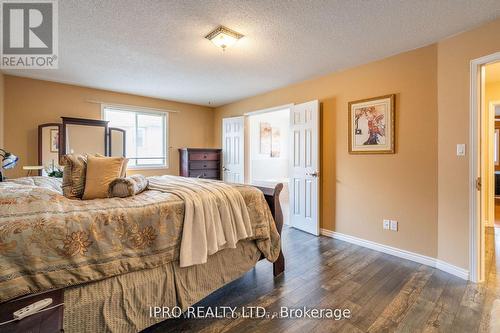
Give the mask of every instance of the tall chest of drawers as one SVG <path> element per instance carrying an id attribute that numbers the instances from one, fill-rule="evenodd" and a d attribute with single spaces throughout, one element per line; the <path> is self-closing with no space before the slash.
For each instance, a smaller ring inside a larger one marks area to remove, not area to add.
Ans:
<path id="1" fill-rule="evenodd" d="M 201 148 L 180 148 L 179 151 L 180 156 L 179 160 L 180 166 L 180 176 L 189 177 L 211 179 L 221 180 L 222 175 L 221 170 L 221 161 L 222 151 L 221 149 Z"/>

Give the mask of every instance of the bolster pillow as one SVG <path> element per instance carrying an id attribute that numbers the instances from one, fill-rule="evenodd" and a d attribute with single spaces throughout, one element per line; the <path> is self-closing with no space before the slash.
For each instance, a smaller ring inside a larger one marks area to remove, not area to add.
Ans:
<path id="1" fill-rule="evenodd" d="M 117 178 L 110 183 L 108 190 L 108 197 L 118 197 L 122 198 L 126 197 L 133 196 L 140 193 L 146 189 L 148 185 L 148 181 L 145 176 L 138 174 L 123 178 Z"/>

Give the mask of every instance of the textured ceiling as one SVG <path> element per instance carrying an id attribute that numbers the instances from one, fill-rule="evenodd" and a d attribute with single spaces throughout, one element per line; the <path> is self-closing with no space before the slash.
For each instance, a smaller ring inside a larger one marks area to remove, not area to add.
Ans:
<path id="1" fill-rule="evenodd" d="M 216 106 L 261 93 L 299 81 L 365 63 L 435 42 L 443 38 L 472 28 L 500 16 L 500 0 L 324 0 L 303 1 L 243 0 L 220 1 L 204 0 L 149 1 L 141 0 L 60 0 L 59 5 L 59 70 L 6 70 L 10 74 L 199 104 Z M 203 37 L 220 23 L 247 36 L 224 53 Z"/>

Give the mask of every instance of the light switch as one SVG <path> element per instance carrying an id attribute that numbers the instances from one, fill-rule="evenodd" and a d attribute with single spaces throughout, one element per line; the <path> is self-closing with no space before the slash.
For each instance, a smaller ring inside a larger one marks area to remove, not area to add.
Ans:
<path id="1" fill-rule="evenodd" d="M 383 221 L 383 229 L 388 230 L 390 230 L 390 222 L 392 221 L 385 219 Z"/>
<path id="2" fill-rule="evenodd" d="M 456 149 L 456 155 L 459 156 L 465 156 L 465 152 L 466 146 L 465 144 L 457 144 Z"/>
<path id="3" fill-rule="evenodd" d="M 391 220 L 390 223 L 390 230 L 394 231 L 398 231 L 398 221 L 394 220 Z"/>

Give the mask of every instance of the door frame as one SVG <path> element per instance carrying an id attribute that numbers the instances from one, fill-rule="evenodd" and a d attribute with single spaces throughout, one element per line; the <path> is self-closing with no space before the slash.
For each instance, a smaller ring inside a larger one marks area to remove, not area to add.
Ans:
<path id="1" fill-rule="evenodd" d="M 287 103 L 289 104 L 285 104 L 273 107 L 267 108 L 249 112 L 244 113 L 243 116 L 250 116 L 255 115 L 277 111 L 282 109 L 291 108 L 296 104 L 293 103 Z"/>
<path id="2" fill-rule="evenodd" d="M 495 62 L 500 61 L 500 52 L 499 52 L 475 59 L 470 62 L 470 128 L 469 143 L 471 154 L 469 162 L 469 201 L 470 205 L 469 228 L 469 262 L 470 274 L 469 279 L 474 282 L 480 282 L 484 281 L 485 256 L 484 249 L 484 232 L 481 227 L 481 198 L 482 191 L 476 190 L 476 181 L 481 175 L 481 156 L 480 152 L 481 136 L 481 106 L 482 102 L 481 93 L 481 84 L 482 75 L 481 70 L 484 65 Z"/>

